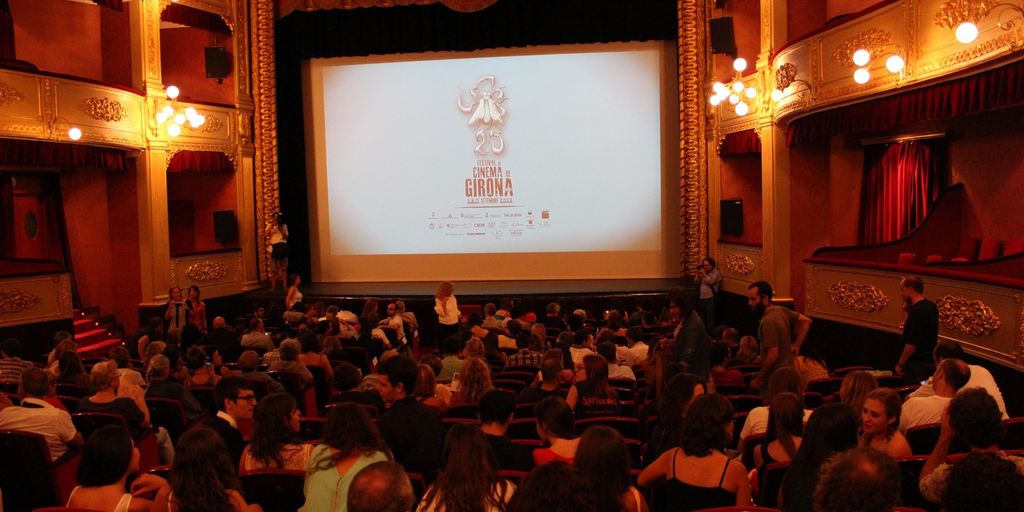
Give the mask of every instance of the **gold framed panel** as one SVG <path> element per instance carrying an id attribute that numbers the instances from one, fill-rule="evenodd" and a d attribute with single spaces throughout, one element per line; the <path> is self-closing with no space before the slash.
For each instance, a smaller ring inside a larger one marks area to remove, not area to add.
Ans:
<path id="1" fill-rule="evenodd" d="M 170 275 L 170 284 L 185 288 L 195 284 L 201 288 L 203 297 L 218 297 L 239 294 L 242 290 L 242 286 L 244 279 L 244 273 L 241 249 L 232 251 L 184 256 L 171 258 Z"/>
<path id="2" fill-rule="evenodd" d="M 71 275 L 67 273 L 41 275 L 0 279 L 0 327 L 4 327 L 63 319 L 71 319 L 73 310 L 71 291 Z"/>
<path id="3" fill-rule="evenodd" d="M 723 290 L 745 296 L 748 284 L 762 279 L 764 267 L 761 247 L 719 242 L 717 246 L 717 255 L 716 260 L 723 279 L 722 284 Z"/>

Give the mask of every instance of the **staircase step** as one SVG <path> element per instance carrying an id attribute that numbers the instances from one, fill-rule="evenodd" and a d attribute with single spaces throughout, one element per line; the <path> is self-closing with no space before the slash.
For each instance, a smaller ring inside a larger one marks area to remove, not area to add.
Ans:
<path id="1" fill-rule="evenodd" d="M 121 338 L 111 338 L 85 346 L 80 346 L 76 351 L 81 359 L 104 357 L 117 346 L 121 346 L 123 342 Z"/>
<path id="2" fill-rule="evenodd" d="M 83 347 L 91 345 L 110 338 L 111 334 L 109 330 L 105 328 L 97 328 L 80 334 L 76 334 L 74 338 L 79 347 Z"/>
<path id="3" fill-rule="evenodd" d="M 74 320 L 74 334 L 79 335 L 94 330 L 99 329 L 99 321 L 89 317 L 84 317 L 79 319 Z"/>

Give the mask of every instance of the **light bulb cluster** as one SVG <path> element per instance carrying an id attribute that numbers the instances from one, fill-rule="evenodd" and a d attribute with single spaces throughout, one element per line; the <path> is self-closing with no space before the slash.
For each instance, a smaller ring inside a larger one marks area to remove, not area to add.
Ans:
<path id="1" fill-rule="evenodd" d="M 853 53 L 852 58 L 854 65 L 858 66 L 853 75 L 854 81 L 859 84 L 865 84 L 870 80 L 871 76 L 868 66 L 872 60 L 872 56 L 870 51 L 866 49 L 858 49 Z M 906 63 L 902 56 L 896 54 L 892 54 L 885 60 L 885 66 L 888 71 L 893 74 L 900 74 L 904 70 Z"/>
<path id="2" fill-rule="evenodd" d="M 747 66 L 747 61 L 742 58 L 736 58 L 733 63 L 733 68 L 736 72 L 736 75 L 731 83 L 727 84 L 716 81 L 712 86 L 712 94 L 709 100 L 712 106 L 717 106 L 726 102 L 731 105 L 738 116 L 743 116 L 750 112 L 750 107 L 747 102 L 757 97 L 758 91 L 753 87 L 748 87 L 743 83 L 741 75 Z"/>
<path id="3" fill-rule="evenodd" d="M 166 132 L 171 137 L 177 137 L 181 135 L 182 129 L 186 122 L 193 128 L 197 128 L 205 124 L 205 116 L 199 113 L 192 107 L 188 107 L 182 110 L 178 110 L 174 108 L 174 102 L 180 93 L 179 88 L 173 85 L 169 85 L 165 90 L 167 98 L 171 103 L 166 105 L 156 113 L 155 119 L 158 125 L 165 125 Z"/>

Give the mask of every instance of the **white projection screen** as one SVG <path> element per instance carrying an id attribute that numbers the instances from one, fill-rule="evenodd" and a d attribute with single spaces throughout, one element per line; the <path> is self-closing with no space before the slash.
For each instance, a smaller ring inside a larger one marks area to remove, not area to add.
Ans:
<path id="1" fill-rule="evenodd" d="M 321 59 L 308 60 L 303 68 L 313 279 L 320 282 L 657 278 L 678 276 L 678 108 L 674 42 L 645 42 Z"/>

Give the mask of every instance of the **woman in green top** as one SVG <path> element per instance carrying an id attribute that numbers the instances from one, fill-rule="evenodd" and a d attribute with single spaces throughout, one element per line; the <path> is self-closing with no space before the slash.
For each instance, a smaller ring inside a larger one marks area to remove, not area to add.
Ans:
<path id="1" fill-rule="evenodd" d="M 328 415 L 323 434 L 323 443 L 316 447 L 309 459 L 304 491 L 306 502 L 299 512 L 343 512 L 347 510 L 347 493 L 352 480 L 361 469 L 375 462 L 390 460 L 391 456 L 375 425 L 363 408 L 353 403 L 343 403 L 334 408 Z"/>

